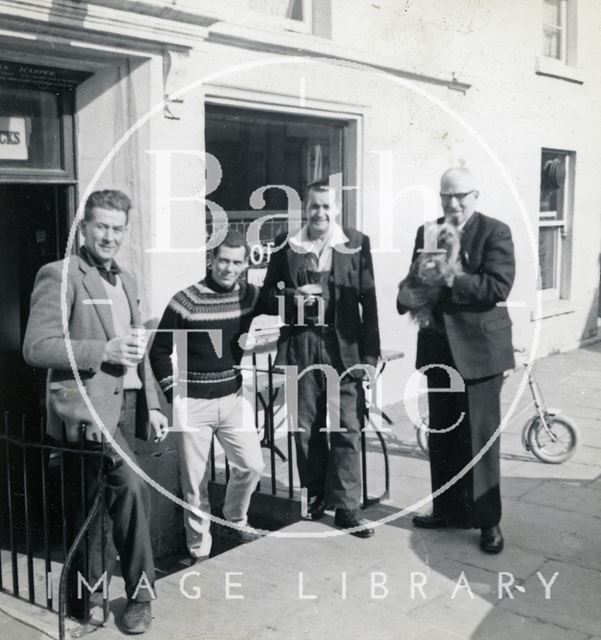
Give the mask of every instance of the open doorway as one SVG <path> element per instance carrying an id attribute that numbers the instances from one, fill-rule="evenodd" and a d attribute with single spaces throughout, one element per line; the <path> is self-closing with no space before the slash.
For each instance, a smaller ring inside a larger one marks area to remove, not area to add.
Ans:
<path id="1" fill-rule="evenodd" d="M 45 370 L 32 369 L 23 360 L 21 349 L 29 312 L 30 298 L 37 270 L 47 263 L 64 257 L 73 200 L 73 187 L 68 185 L 22 184 L 0 184 L 1 213 L 0 218 L 0 299 L 2 303 L 2 312 L 0 316 L 0 410 L 38 417 L 43 404 L 45 383 Z"/>

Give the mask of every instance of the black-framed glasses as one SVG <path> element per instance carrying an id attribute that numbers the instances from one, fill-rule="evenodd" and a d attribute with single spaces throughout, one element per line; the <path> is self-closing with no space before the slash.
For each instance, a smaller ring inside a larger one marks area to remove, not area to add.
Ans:
<path id="1" fill-rule="evenodd" d="M 449 202 L 452 198 L 456 198 L 460 202 L 464 201 L 467 197 L 476 191 L 476 189 L 473 189 L 467 192 L 455 193 L 441 193 L 439 194 L 442 201 Z"/>

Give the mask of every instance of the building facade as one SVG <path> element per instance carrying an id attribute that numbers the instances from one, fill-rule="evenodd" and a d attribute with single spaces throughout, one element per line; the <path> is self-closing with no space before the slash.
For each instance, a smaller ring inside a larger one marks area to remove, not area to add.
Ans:
<path id="1" fill-rule="evenodd" d="M 515 240 L 518 274 L 510 302 L 516 343 L 539 356 L 574 347 L 598 336 L 601 229 L 601 161 L 596 150 L 601 144 L 601 17 L 596 0 L 520 0 L 511 7 L 501 0 L 412 3 L 396 0 L 227 0 L 0 0 L 0 185 L 1 201 L 2 395 L 16 403 L 27 403 L 41 387 L 39 374 L 29 371 L 19 357 L 33 277 L 40 265 L 72 251 L 78 242 L 74 222 L 78 204 L 92 189 L 119 188 L 131 195 L 135 207 L 121 260 L 139 276 L 143 313 L 152 327 L 172 293 L 204 275 L 207 248 L 226 222 L 254 234 L 251 278 L 259 280 L 277 229 L 286 224 L 308 181 L 335 174 L 343 189 L 343 221 L 371 236 L 378 293 L 383 348 L 404 351 L 405 358 L 390 365 L 382 388 L 384 404 L 402 399 L 403 382 L 413 371 L 416 327 L 395 312 L 396 286 L 408 270 L 416 226 L 441 214 L 437 196 L 439 175 L 449 166 L 463 164 L 475 170 L 481 184 L 480 210 L 510 223 Z M 165 464 L 163 481 L 175 482 L 173 464 Z"/>

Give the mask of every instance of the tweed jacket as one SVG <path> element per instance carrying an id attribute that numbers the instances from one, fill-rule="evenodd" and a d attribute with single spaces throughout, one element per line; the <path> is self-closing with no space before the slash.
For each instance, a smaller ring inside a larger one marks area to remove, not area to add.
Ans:
<path id="1" fill-rule="evenodd" d="M 446 334 L 457 371 L 466 380 L 488 377 L 513 368 L 515 364 L 512 343 L 511 320 L 505 302 L 511 290 L 515 275 L 514 248 L 510 228 L 503 222 L 475 211 L 466 224 L 461 239 L 461 257 L 465 273 L 456 277 L 451 288 L 446 288 L 440 299 L 439 308 L 442 312 Z M 430 329 L 421 329 L 418 334 L 416 368 L 437 363 L 437 339 Z M 424 229 L 422 224 L 417 231 L 413 259 L 417 257 L 417 250 L 424 246 Z M 398 312 L 403 313 L 407 310 L 397 304 Z M 441 223 L 445 220 L 441 218 L 436 222 Z"/>
<path id="2" fill-rule="evenodd" d="M 375 365 L 380 354 L 380 343 L 375 283 L 369 238 L 356 230 L 342 228 L 348 240 L 341 248 L 333 247 L 331 274 L 334 287 L 334 328 L 339 347 L 342 364 L 346 369 L 358 364 Z M 281 328 L 276 359 L 276 364 L 295 364 L 295 358 L 290 343 L 290 338 L 296 330 L 297 315 L 296 300 L 298 282 L 297 278 L 303 254 L 294 250 L 282 234 L 275 239 L 276 246 L 284 245 L 280 250 L 272 254 L 261 293 L 262 300 L 272 313 L 278 313 L 278 296 L 284 296 L 285 306 L 285 326 Z"/>
<path id="3" fill-rule="evenodd" d="M 123 398 L 123 380 L 126 367 L 102 362 L 106 342 L 116 337 L 110 306 L 105 303 L 107 295 L 98 271 L 76 255 L 66 259 L 66 288 L 61 287 L 65 260 L 44 265 L 37 274 L 31 299 L 31 307 L 23 347 L 24 359 L 32 366 L 48 369 L 46 396 L 47 412 L 47 433 L 60 440 L 64 422 L 68 441 L 77 441 L 79 425 L 84 421 L 88 426 L 87 438 L 99 437 L 98 421 L 102 423 L 112 435 L 116 430 Z M 146 356 L 137 369 L 143 384 L 143 391 L 138 394 L 136 436 L 143 439 L 149 439 L 148 409 L 159 409 L 159 402 Z M 130 306 L 132 323 L 140 323 L 135 280 L 131 274 L 122 271 L 120 275 Z M 88 407 L 73 373 L 67 349 L 71 351 L 83 386 L 94 411 Z"/>

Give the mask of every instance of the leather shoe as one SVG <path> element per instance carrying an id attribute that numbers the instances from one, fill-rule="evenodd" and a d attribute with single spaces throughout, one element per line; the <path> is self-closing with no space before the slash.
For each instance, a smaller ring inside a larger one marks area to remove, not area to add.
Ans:
<path id="1" fill-rule="evenodd" d="M 140 634 L 145 632 L 150 626 L 152 619 L 150 602 L 138 602 L 129 600 L 126 606 L 121 619 L 121 627 L 124 632 L 128 634 Z"/>
<path id="2" fill-rule="evenodd" d="M 370 523 L 369 521 L 359 516 L 357 511 L 341 508 L 337 508 L 335 514 L 335 524 L 340 527 L 346 529 L 350 528 L 365 527 L 356 531 L 352 531 L 350 534 L 360 538 L 369 538 L 375 534 L 375 530 L 371 527 L 367 527 Z"/>
<path id="3" fill-rule="evenodd" d="M 91 596 L 90 598 L 89 611 L 89 616 L 86 623 L 89 627 L 100 627 L 105 625 L 106 621 L 104 614 L 104 609 L 102 605 L 95 604 Z"/>
<path id="4" fill-rule="evenodd" d="M 244 530 L 240 529 L 236 529 L 234 532 L 234 536 L 240 544 L 245 544 L 259 540 L 262 536 L 262 534 L 249 528 Z"/>
<path id="5" fill-rule="evenodd" d="M 309 497 L 308 502 L 307 514 L 304 517 L 304 519 L 314 521 L 320 520 L 323 516 L 325 511 L 325 503 L 323 497 L 320 495 L 317 495 Z"/>
<path id="6" fill-rule="evenodd" d="M 232 541 L 236 544 L 246 544 L 257 540 L 261 538 L 263 534 L 258 531 L 252 529 L 251 525 L 247 525 L 248 528 L 243 529 L 225 524 L 220 525 L 220 535 L 223 539 Z"/>
<path id="7" fill-rule="evenodd" d="M 500 553 L 503 549 L 504 545 L 504 541 L 499 525 L 487 528 L 481 528 L 481 536 L 480 547 L 484 552 L 492 554 Z"/>

